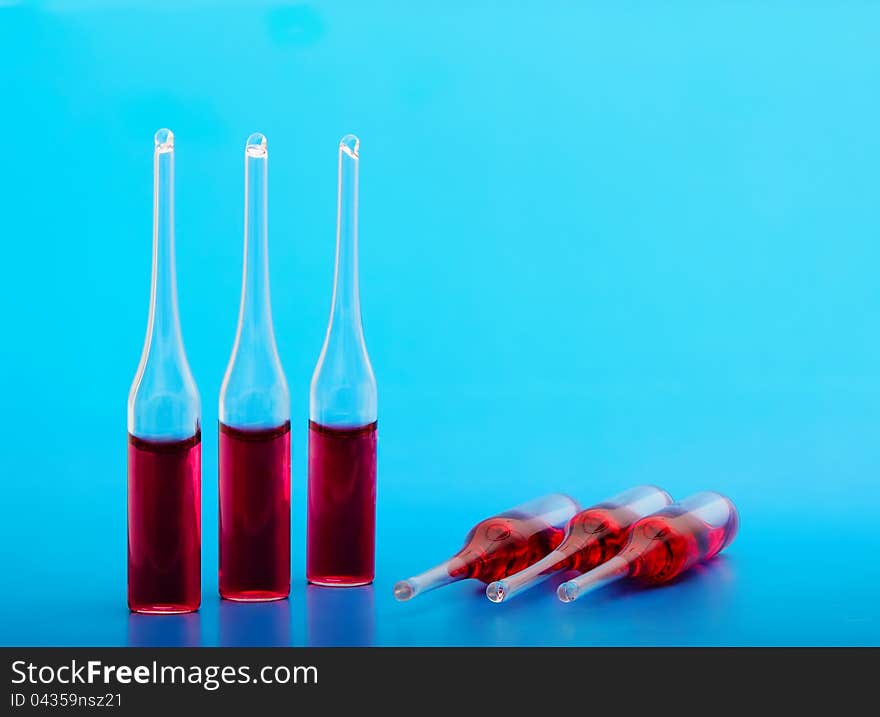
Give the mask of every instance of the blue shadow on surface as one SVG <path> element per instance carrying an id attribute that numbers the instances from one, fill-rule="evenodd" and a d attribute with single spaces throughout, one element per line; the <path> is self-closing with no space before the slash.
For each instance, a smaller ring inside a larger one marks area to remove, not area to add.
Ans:
<path id="1" fill-rule="evenodd" d="M 239 603 L 220 599 L 219 604 L 219 632 L 218 641 L 220 646 L 266 646 L 271 647 L 291 645 L 291 617 L 290 602 L 286 600 L 258 603 Z"/>
<path id="2" fill-rule="evenodd" d="M 307 646 L 319 647 L 342 646 L 360 647 L 373 645 L 375 640 L 375 622 L 374 589 L 372 585 L 353 588 L 333 588 L 308 585 L 306 589 L 306 616 L 307 620 L 306 639 Z"/>
<path id="3" fill-rule="evenodd" d="M 145 615 L 130 613 L 128 617 L 128 624 L 127 645 L 137 647 L 149 647 L 168 646 L 193 647 L 201 645 L 201 615 L 198 612 L 180 615 Z"/>

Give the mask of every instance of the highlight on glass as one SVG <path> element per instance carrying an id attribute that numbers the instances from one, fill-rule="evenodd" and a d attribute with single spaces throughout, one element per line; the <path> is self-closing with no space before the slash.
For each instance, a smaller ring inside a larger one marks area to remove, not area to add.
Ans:
<path id="1" fill-rule="evenodd" d="M 558 547 L 539 561 L 516 573 L 490 583 L 486 590 L 486 595 L 492 602 L 499 603 L 535 586 L 557 573 L 568 570 L 576 570 L 583 573 L 605 562 L 619 552 L 629 536 L 629 528 L 639 519 L 660 510 L 672 503 L 672 499 L 666 491 L 652 485 L 643 485 L 628 490 L 612 498 L 585 509 L 571 518 L 566 526 L 564 539 Z"/>
<path id="2" fill-rule="evenodd" d="M 463 546 L 454 556 L 423 573 L 398 582 L 392 590 L 398 601 L 407 601 L 420 594 L 460 580 L 475 579 L 489 583 L 518 572 L 542 559 L 560 545 L 563 538 L 566 524 L 581 509 L 576 501 L 565 494 L 550 494 L 525 503 L 479 522 L 465 536 Z"/>
<path id="3" fill-rule="evenodd" d="M 221 388 L 219 400 L 219 593 L 225 599 L 250 602 L 283 599 L 290 594 L 290 395 L 275 341 L 270 300 L 268 246 L 268 150 L 266 137 L 258 133 L 247 138 L 244 155 L 244 249 L 241 296 L 235 341 Z"/>
<path id="4" fill-rule="evenodd" d="M 128 604 L 132 611 L 142 613 L 180 613 L 196 611 L 200 604 L 201 472 L 200 399 L 184 350 L 179 318 L 175 266 L 174 201 L 174 134 L 163 128 L 154 135 L 153 238 L 151 292 L 146 337 L 140 361 L 128 398 Z"/>
<path id="5" fill-rule="evenodd" d="M 365 342 L 361 315 L 358 268 L 358 175 L 360 142 L 354 135 L 345 135 L 338 145 L 338 197 L 335 274 L 329 321 L 324 343 L 311 381 L 308 457 L 307 579 L 314 584 L 330 586 L 356 586 L 371 583 L 375 572 L 375 514 L 377 458 L 377 387 Z"/>
<path id="6" fill-rule="evenodd" d="M 710 559 L 730 544 L 736 535 L 739 524 L 738 514 L 732 501 L 720 494 L 706 490 L 634 523 L 627 543 L 617 555 L 601 565 L 572 580 L 563 583 L 558 587 L 557 596 L 562 602 L 571 602 L 590 592 L 623 578 L 634 577 L 648 584 L 666 583 L 700 562 Z"/>

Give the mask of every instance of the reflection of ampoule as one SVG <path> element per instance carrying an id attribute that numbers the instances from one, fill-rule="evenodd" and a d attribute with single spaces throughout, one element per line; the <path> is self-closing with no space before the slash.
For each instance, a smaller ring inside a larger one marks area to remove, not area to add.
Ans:
<path id="1" fill-rule="evenodd" d="M 162 129 L 155 134 L 154 167 L 153 245 L 151 301 L 145 345 L 128 400 L 128 600 L 131 611 L 146 613 L 179 613 L 196 611 L 200 603 L 200 524 L 201 492 L 200 399 L 183 348 L 178 312 L 174 252 L 174 137 L 170 130 Z"/>
<path id="2" fill-rule="evenodd" d="M 557 547 L 563 538 L 565 525 L 580 508 L 571 497 L 560 494 L 552 494 L 528 502 L 477 523 L 466 536 L 461 550 L 445 562 L 419 575 L 398 582 L 394 587 L 394 597 L 401 601 L 408 600 L 419 594 L 456 581 L 471 578 L 487 583 L 517 572 L 541 559 Z"/>
<path id="3" fill-rule="evenodd" d="M 248 139 L 245 150 L 245 243 L 241 302 L 235 343 L 221 389 L 219 401 L 219 440 L 220 554 L 219 591 L 223 598 L 241 601 L 275 600 L 287 597 L 290 589 L 290 407 L 289 391 L 277 351 L 272 322 L 269 286 L 267 200 L 268 154 L 266 137 L 254 133 Z"/>
<path id="4" fill-rule="evenodd" d="M 364 339 L 359 298 L 357 225 L 359 141 L 354 135 L 347 135 L 340 141 L 338 153 L 338 200 L 336 262 L 330 317 L 324 344 L 313 375 L 310 394 L 308 475 L 307 580 L 320 585 L 352 586 L 370 583 L 374 577 L 376 473 L 377 388 Z"/>
<path id="5" fill-rule="evenodd" d="M 671 497 L 663 490 L 654 486 L 638 486 L 578 513 L 568 523 L 564 540 L 558 547 L 541 560 L 518 572 L 488 585 L 486 590 L 487 598 L 497 603 L 507 600 L 519 593 L 538 584 L 555 573 L 565 570 L 587 571 L 606 561 L 616 554 L 627 540 L 630 526 L 642 517 L 649 515 L 672 503 Z"/>
<path id="6" fill-rule="evenodd" d="M 559 599 L 564 602 L 570 602 L 593 590 L 625 577 L 634 577 L 652 585 L 667 582 L 699 562 L 711 558 L 732 542 L 738 530 L 738 514 L 733 504 L 725 496 L 709 491 L 695 494 L 635 523 L 631 530 L 628 543 L 617 555 L 593 570 L 560 585 L 557 592 Z"/>

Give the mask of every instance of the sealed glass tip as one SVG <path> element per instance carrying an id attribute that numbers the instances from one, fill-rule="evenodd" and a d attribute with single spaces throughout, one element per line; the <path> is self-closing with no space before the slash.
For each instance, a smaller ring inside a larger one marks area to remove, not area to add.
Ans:
<path id="1" fill-rule="evenodd" d="M 359 153 L 359 138 L 353 134 L 346 134 L 340 141 L 340 149 L 354 159 L 358 159 Z"/>
<path id="2" fill-rule="evenodd" d="M 506 592 L 505 586 L 503 581 L 495 581 L 487 586 L 486 593 L 488 599 L 494 603 L 501 603 L 505 598 L 507 593 Z"/>
<path id="3" fill-rule="evenodd" d="M 578 595 L 579 589 L 574 581 L 569 581 L 561 584 L 557 590 L 557 595 L 560 601 L 568 603 L 575 600 Z"/>
<path id="4" fill-rule="evenodd" d="M 156 150 L 160 152 L 168 152 L 173 151 L 174 145 L 174 136 L 172 131 L 166 128 L 162 128 L 155 133 L 154 139 Z"/>
<path id="5" fill-rule="evenodd" d="M 402 580 L 395 584 L 393 591 L 394 597 L 399 601 L 406 601 L 412 598 L 416 592 L 412 584 L 407 580 Z"/>
<path id="6" fill-rule="evenodd" d="M 262 133 L 253 133 L 248 138 L 246 146 L 246 155 L 253 157 L 263 157 L 267 156 L 267 138 Z"/>

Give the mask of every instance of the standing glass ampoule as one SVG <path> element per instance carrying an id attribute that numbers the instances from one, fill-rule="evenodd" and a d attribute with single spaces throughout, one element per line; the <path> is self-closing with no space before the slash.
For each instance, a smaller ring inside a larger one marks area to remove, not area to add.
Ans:
<path id="1" fill-rule="evenodd" d="M 325 341 L 312 378 L 310 399 L 308 486 L 307 579 L 314 584 L 332 586 L 354 586 L 371 583 L 374 577 L 375 543 L 377 390 L 363 335 L 358 286 L 358 183 L 359 139 L 347 134 L 340 142 L 338 156 L 338 195 L 336 261 L 332 304 Z"/>
<path id="2" fill-rule="evenodd" d="M 254 133 L 248 139 L 245 150 L 245 224 L 243 276 L 239 319 L 234 346 L 221 389 L 219 403 L 219 454 L 220 542 L 219 592 L 223 598 L 240 601 L 264 601 L 286 598 L 290 590 L 290 406 L 289 390 L 276 347 L 271 313 L 268 266 L 267 203 L 268 152 L 266 137 Z"/>
<path id="3" fill-rule="evenodd" d="M 151 300 L 145 345 L 128 400 L 128 604 L 132 611 L 142 613 L 181 613 L 196 611 L 200 604 L 201 487 L 200 398 L 184 352 L 178 313 L 174 247 L 174 138 L 171 130 L 161 129 L 155 135 L 154 164 L 153 237 Z"/>

